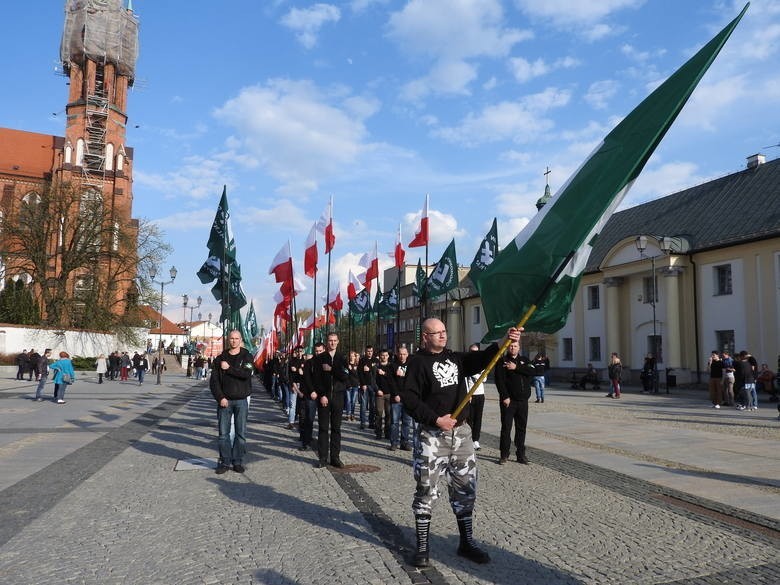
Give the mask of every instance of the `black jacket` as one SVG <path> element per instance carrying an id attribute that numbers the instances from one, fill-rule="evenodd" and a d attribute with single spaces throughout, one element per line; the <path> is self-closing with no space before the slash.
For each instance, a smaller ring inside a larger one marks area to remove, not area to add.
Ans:
<path id="1" fill-rule="evenodd" d="M 238 354 L 232 355 L 226 350 L 214 359 L 210 381 L 210 390 L 217 403 L 223 398 L 230 400 L 238 400 L 248 397 L 252 393 L 251 380 L 254 368 L 252 356 L 248 350 L 242 347 Z M 224 371 L 220 365 L 226 361 L 230 367 Z"/>
<path id="2" fill-rule="evenodd" d="M 346 383 L 348 379 L 348 363 L 346 357 L 338 352 L 331 358 L 331 354 L 326 351 L 318 355 L 315 355 L 311 360 L 311 372 L 312 390 L 316 393 L 318 398 L 322 396 L 332 396 L 333 392 L 343 392 L 346 388 Z M 322 366 L 326 364 L 332 366 L 330 371 L 324 370 Z"/>
<path id="3" fill-rule="evenodd" d="M 531 394 L 531 377 L 536 375 L 535 369 L 527 356 L 518 355 L 513 359 L 508 353 L 498 363 L 495 369 L 495 382 L 501 400 L 509 399 L 515 401 L 527 401 Z M 512 362 L 516 365 L 516 369 L 507 369 L 505 364 Z"/>
<path id="4" fill-rule="evenodd" d="M 421 350 L 409 358 L 404 384 L 399 393 L 406 410 L 416 421 L 431 426 L 435 426 L 437 418 L 453 412 L 466 395 L 465 377 L 481 372 L 488 364 L 498 351 L 498 345 L 493 344 L 481 351 L 456 352 L 446 349 L 436 355 L 426 350 Z M 468 404 L 458 416 L 459 423 L 467 419 L 469 414 Z"/>

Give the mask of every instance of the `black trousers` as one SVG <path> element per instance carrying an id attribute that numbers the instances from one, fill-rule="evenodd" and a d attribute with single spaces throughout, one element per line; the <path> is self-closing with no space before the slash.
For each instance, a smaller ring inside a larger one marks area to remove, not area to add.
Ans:
<path id="1" fill-rule="evenodd" d="M 472 432 L 472 441 L 479 441 L 480 437 L 485 398 L 484 394 L 479 395 L 473 395 L 471 400 L 470 407 L 469 425 L 471 426 Z"/>
<path id="2" fill-rule="evenodd" d="M 509 405 L 505 406 L 502 401 L 500 404 L 501 410 L 500 456 L 503 458 L 508 458 L 510 452 L 511 442 L 511 432 L 513 423 L 515 428 L 515 437 L 514 441 L 517 457 L 525 454 L 525 442 L 528 413 L 528 404 L 527 400 L 523 400 L 519 401 L 511 400 Z"/>
<path id="3" fill-rule="evenodd" d="M 299 434 L 302 445 L 308 447 L 312 442 L 314 422 L 317 410 L 317 402 L 308 397 L 298 397 L 297 407 L 296 405 L 297 412 L 300 418 L 299 427 Z"/>
<path id="4" fill-rule="evenodd" d="M 328 406 L 323 407 L 318 398 L 317 405 L 318 423 L 319 427 L 318 436 L 318 447 L 319 459 L 322 461 L 328 460 L 333 461 L 339 458 L 340 454 L 341 440 L 341 431 L 342 413 L 344 406 L 345 395 L 343 391 L 334 392 L 329 399 Z"/>

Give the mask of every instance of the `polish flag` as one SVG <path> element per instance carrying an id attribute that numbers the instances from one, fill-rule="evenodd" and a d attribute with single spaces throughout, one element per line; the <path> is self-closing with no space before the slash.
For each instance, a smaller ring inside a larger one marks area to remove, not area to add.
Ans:
<path id="1" fill-rule="evenodd" d="M 333 229 L 333 220 L 332 216 L 333 202 L 333 198 L 331 197 L 327 206 L 317 223 L 317 230 L 324 234 L 325 248 L 325 254 L 329 253 L 333 248 L 335 244 L 335 237 Z"/>
<path id="2" fill-rule="evenodd" d="M 429 242 L 428 208 L 428 204 L 429 196 L 426 194 L 419 230 L 415 233 L 415 237 L 408 245 L 410 248 L 427 246 Z"/>
<path id="3" fill-rule="evenodd" d="M 359 291 L 363 286 L 361 282 L 353 273 L 351 269 L 349 271 L 349 281 L 347 291 L 348 300 L 353 300 L 357 295 Z"/>
<path id="4" fill-rule="evenodd" d="M 393 254 L 396 268 L 401 268 L 404 266 L 405 256 L 405 251 L 403 248 L 402 244 L 401 225 L 399 224 L 397 240 L 395 246 Z"/>
<path id="5" fill-rule="evenodd" d="M 316 278 L 318 257 L 316 236 L 317 230 L 317 224 L 314 224 L 311 229 L 308 237 L 305 243 L 304 264 L 304 272 L 309 278 Z"/>
<path id="6" fill-rule="evenodd" d="M 327 300 L 326 306 L 336 311 L 339 311 L 343 309 L 343 303 L 340 292 L 340 283 L 336 281 L 335 286 L 335 290 L 331 290 L 329 298 Z"/>
<path id="7" fill-rule="evenodd" d="M 290 250 L 290 244 L 288 239 L 288 243 L 284 244 L 273 260 L 268 272 L 268 274 L 274 274 L 277 283 L 286 282 L 292 279 L 293 271 L 292 258 Z"/>
<path id="8" fill-rule="evenodd" d="M 359 262 L 360 266 L 366 269 L 363 282 L 364 286 L 369 289 L 371 281 L 378 278 L 379 270 L 377 252 L 377 245 L 376 241 L 372 252 L 367 253 L 362 256 Z"/>
<path id="9" fill-rule="evenodd" d="M 286 298 L 290 298 L 297 295 L 298 293 L 306 290 L 306 288 L 300 280 L 296 277 L 282 282 L 280 288 L 280 293 Z"/>
<path id="10" fill-rule="evenodd" d="M 299 329 L 304 331 L 313 329 L 314 325 L 314 312 L 313 312 L 299 325 Z"/>

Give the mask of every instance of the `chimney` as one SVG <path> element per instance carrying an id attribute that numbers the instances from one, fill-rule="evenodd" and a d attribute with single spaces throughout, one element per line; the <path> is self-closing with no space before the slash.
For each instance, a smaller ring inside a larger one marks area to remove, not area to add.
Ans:
<path id="1" fill-rule="evenodd" d="M 747 169 L 754 169 L 761 165 L 765 163 L 765 155 L 758 153 L 747 157 Z"/>

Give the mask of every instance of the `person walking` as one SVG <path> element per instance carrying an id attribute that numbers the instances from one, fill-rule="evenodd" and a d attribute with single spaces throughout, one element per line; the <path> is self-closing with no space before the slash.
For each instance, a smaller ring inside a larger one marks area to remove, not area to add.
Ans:
<path id="1" fill-rule="evenodd" d="M 326 340 L 326 351 L 312 358 L 312 371 L 313 391 L 310 396 L 317 401 L 318 427 L 318 444 L 319 468 L 326 468 L 329 460 L 332 467 L 341 468 L 345 466 L 340 457 L 342 412 L 344 405 L 344 397 L 348 375 L 348 363 L 344 355 L 337 352 L 340 337 L 335 333 L 329 333 Z"/>
<path id="2" fill-rule="evenodd" d="M 514 424 L 515 436 L 514 440 L 517 462 L 524 464 L 529 464 L 525 451 L 525 443 L 528 413 L 528 403 L 531 393 L 531 386 L 533 378 L 536 374 L 536 369 L 527 356 L 520 355 L 519 342 L 514 341 L 510 344 L 507 352 L 497 367 L 495 373 L 495 381 L 500 400 L 501 425 L 500 438 L 500 452 L 499 465 L 504 465 L 508 461 L 511 445 L 511 432 Z"/>
<path id="3" fill-rule="evenodd" d="M 429 564 L 429 532 L 433 505 L 438 496 L 438 485 L 442 476 L 446 478 L 451 508 L 456 518 L 460 536 L 457 554 L 477 563 L 490 562 L 490 555 L 480 548 L 474 540 L 472 515 L 477 493 L 477 464 L 470 428 L 466 421 L 469 415 L 468 403 L 455 419 L 451 415 L 466 395 L 465 378 L 484 369 L 499 350 L 498 344 L 491 344 L 486 350 L 471 352 L 455 352 L 447 348 L 447 332 L 444 323 L 438 319 L 428 318 L 422 324 L 422 349 L 410 358 L 403 387 L 400 391 L 403 406 L 419 424 L 415 437 L 413 471 L 416 487 L 412 505 L 414 515 L 417 546 L 412 561 L 413 566 L 424 567 Z M 521 331 L 512 327 L 507 334 L 511 340 L 518 341 Z"/>
<path id="4" fill-rule="evenodd" d="M 608 375 L 611 386 L 610 392 L 605 396 L 609 398 L 619 399 L 621 395 L 621 385 L 620 387 L 622 372 L 622 364 L 618 354 L 613 352 L 610 358 L 610 362 L 608 366 Z"/>
<path id="5" fill-rule="evenodd" d="M 36 389 L 35 400 L 38 401 L 43 401 L 43 396 L 44 388 L 48 378 L 49 372 L 49 360 L 51 356 L 51 349 L 47 348 L 42 355 L 40 355 L 36 365 L 36 369 L 38 376 L 38 384 Z"/>
<path id="6" fill-rule="evenodd" d="M 66 404 L 64 398 L 67 387 L 75 382 L 75 373 L 70 356 L 67 352 L 63 351 L 59 352 L 59 359 L 49 367 L 54 373 L 54 401 L 58 404 Z"/>
<path id="7" fill-rule="evenodd" d="M 708 387 L 710 400 L 712 404 L 712 408 L 720 409 L 723 401 L 723 386 L 722 382 L 723 374 L 723 363 L 717 351 L 712 351 L 708 362 L 709 380 Z"/>
<path id="8" fill-rule="evenodd" d="M 316 396 L 314 389 L 313 373 L 312 369 L 313 363 L 313 357 L 325 352 L 325 345 L 321 342 L 316 342 L 313 347 L 314 355 L 307 356 L 303 365 L 302 390 L 303 395 L 301 401 L 300 413 L 299 434 L 301 445 L 298 450 L 303 451 L 308 450 L 312 443 L 314 422 L 317 412 L 317 405 L 316 398 L 312 398 L 312 394 Z"/>
<path id="9" fill-rule="evenodd" d="M 103 383 L 103 376 L 107 373 L 108 369 L 108 362 L 104 354 L 101 353 L 96 359 L 95 365 L 98 376 L 98 383 L 101 384 Z"/>
<path id="10" fill-rule="evenodd" d="M 643 388 L 640 393 L 645 394 L 653 393 L 655 384 L 655 377 L 656 361 L 654 356 L 652 353 L 648 353 L 644 359 L 644 361 L 640 376 L 642 382 Z"/>
<path id="11" fill-rule="evenodd" d="M 246 451 L 246 430 L 248 414 L 248 400 L 252 392 L 251 378 L 253 373 L 253 359 L 251 353 L 242 346 L 242 337 L 240 331 L 234 330 L 228 334 L 228 347 L 214 361 L 210 382 L 210 390 L 217 403 L 218 437 L 219 457 L 216 473 L 223 474 L 231 468 L 238 473 L 245 473 L 244 459 Z M 231 441 L 231 420 L 233 420 L 234 436 Z"/>
<path id="12" fill-rule="evenodd" d="M 136 373 L 138 380 L 138 384 L 139 386 L 143 384 L 146 371 L 149 369 L 149 364 L 148 359 L 146 353 L 142 353 L 139 357 L 136 364 Z"/>
<path id="13" fill-rule="evenodd" d="M 537 353 L 531 364 L 535 371 L 533 378 L 533 384 L 535 389 L 536 403 L 544 403 L 545 375 L 545 369 L 546 369 L 544 357 L 541 353 Z"/>

